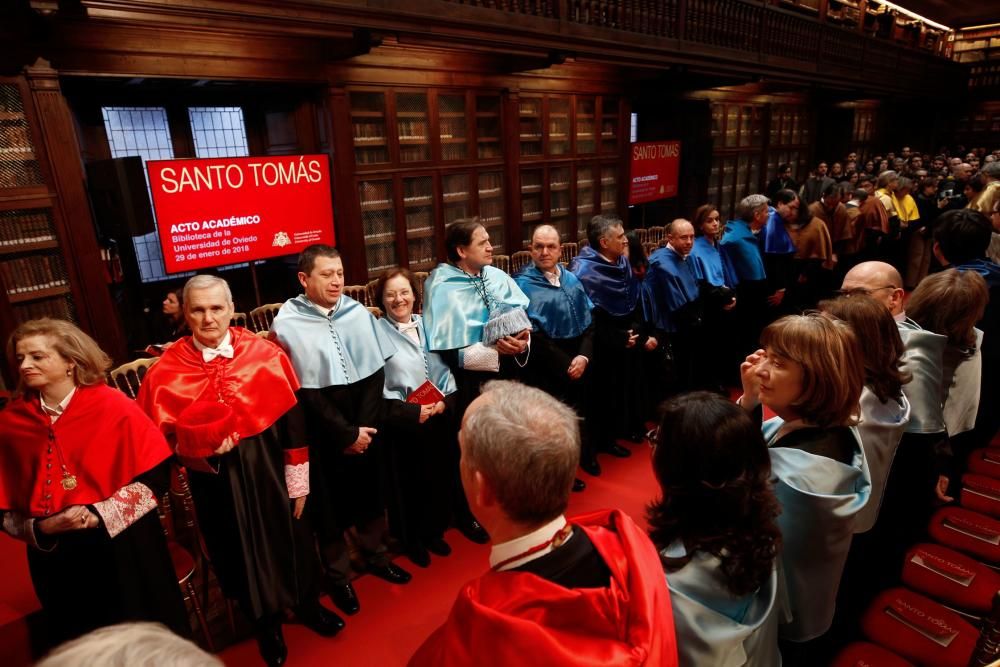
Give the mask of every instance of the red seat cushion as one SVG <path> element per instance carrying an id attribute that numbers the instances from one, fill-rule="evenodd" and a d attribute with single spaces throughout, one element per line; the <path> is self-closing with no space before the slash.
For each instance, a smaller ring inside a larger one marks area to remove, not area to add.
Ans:
<path id="1" fill-rule="evenodd" d="M 990 447 L 971 451 L 968 460 L 968 470 L 973 473 L 1000 479 L 1000 447 Z"/>
<path id="2" fill-rule="evenodd" d="M 967 611 L 985 613 L 991 611 L 993 598 L 1000 588 L 1000 574 L 983 563 L 949 548 L 940 545 L 924 543 L 916 545 L 907 553 L 902 572 L 902 582 L 915 590 Z"/>
<path id="3" fill-rule="evenodd" d="M 963 552 L 988 563 L 1000 562 L 1000 521 L 980 513 L 958 507 L 946 507 L 937 511 L 932 517 L 929 527 L 929 532 L 934 541 Z"/>
<path id="4" fill-rule="evenodd" d="M 980 512 L 996 517 L 1000 517 L 1000 479 L 978 474 L 970 473 L 962 476 L 962 487 L 960 497 L 960 502 L 962 506 L 968 509 Z"/>
<path id="5" fill-rule="evenodd" d="M 880 592 L 862 618 L 862 628 L 865 635 L 874 642 L 923 667 L 966 667 L 975 648 L 979 633 L 977 629 L 959 615 L 928 598 L 902 587 Z"/>
<path id="6" fill-rule="evenodd" d="M 912 663 L 884 648 L 868 642 L 855 642 L 845 647 L 831 663 L 829 667 L 913 667 Z"/>

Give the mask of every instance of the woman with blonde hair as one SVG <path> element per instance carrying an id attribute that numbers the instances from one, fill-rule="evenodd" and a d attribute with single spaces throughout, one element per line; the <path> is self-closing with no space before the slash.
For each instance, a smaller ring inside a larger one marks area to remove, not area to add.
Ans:
<path id="1" fill-rule="evenodd" d="M 748 356 L 740 368 L 744 393 L 738 402 L 749 411 L 758 411 L 761 403 L 778 415 L 763 424 L 763 436 L 769 448 L 776 494 L 783 510 L 778 520 L 783 536 L 782 574 L 787 592 L 787 623 L 781 630 L 782 637 L 789 642 L 806 642 L 823 636 L 831 625 L 839 582 L 855 528 L 856 516 L 869 499 L 871 480 L 857 428 L 859 402 L 865 380 L 863 354 L 857 338 L 846 324 L 817 314 L 784 317 L 767 327 L 761 337 L 763 348 Z M 811 646 L 786 648 L 797 653 L 808 652 Z"/>
<path id="2" fill-rule="evenodd" d="M 49 623 L 50 640 L 64 640 L 102 626 L 129 620 L 161 621 L 179 634 L 189 635 L 189 625 L 157 512 L 157 497 L 168 489 L 170 450 L 161 433 L 130 398 L 106 385 L 103 377 L 111 361 L 92 339 L 70 322 L 45 318 L 24 322 L 10 336 L 7 355 L 19 374 L 18 396 L 0 413 L 0 517 L 3 531 L 27 545 L 29 566 L 34 587 Z"/>

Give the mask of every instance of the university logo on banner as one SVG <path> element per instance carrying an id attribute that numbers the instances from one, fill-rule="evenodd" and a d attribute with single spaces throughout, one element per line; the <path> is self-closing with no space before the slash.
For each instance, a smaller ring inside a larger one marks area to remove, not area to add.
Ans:
<path id="1" fill-rule="evenodd" d="M 631 145 L 629 205 L 639 204 L 676 196 L 678 191 L 678 184 L 680 153 L 680 141 L 663 141 L 635 143 Z"/>
<path id="2" fill-rule="evenodd" d="M 328 157 L 324 155 L 295 156 L 161 160 L 147 162 L 153 202 L 167 273 L 174 273 L 297 253 L 307 246 L 316 243 L 335 244 Z"/>

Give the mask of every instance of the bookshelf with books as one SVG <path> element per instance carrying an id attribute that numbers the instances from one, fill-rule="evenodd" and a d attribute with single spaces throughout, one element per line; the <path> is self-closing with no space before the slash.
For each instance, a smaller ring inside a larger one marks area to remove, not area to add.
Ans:
<path id="1" fill-rule="evenodd" d="M 622 118 L 619 99 L 614 97 L 603 96 L 601 100 L 600 149 L 601 154 L 616 154 L 619 149 L 618 138 L 620 134 L 619 126 Z"/>
<path id="2" fill-rule="evenodd" d="M 431 160 L 430 134 L 428 108 L 428 97 L 426 92 L 396 92 L 395 97 L 395 111 L 397 131 L 396 137 L 399 149 L 399 159 L 400 163 L 427 162 Z"/>
<path id="3" fill-rule="evenodd" d="M 577 220 L 577 241 L 586 238 L 587 225 L 595 213 L 595 186 L 594 179 L 595 167 L 590 165 L 578 165 L 576 169 L 576 184 L 577 204 L 576 208 Z"/>
<path id="4" fill-rule="evenodd" d="M 596 98 L 592 96 L 576 96 L 576 103 L 575 126 L 576 154 L 590 154 L 596 152 Z"/>
<path id="5" fill-rule="evenodd" d="M 468 158 L 468 146 L 469 138 L 467 119 L 466 95 L 461 93 L 453 94 L 446 94 L 442 93 L 437 96 L 438 116 L 438 136 L 440 144 L 441 161 L 449 161 L 464 160 Z"/>
<path id="6" fill-rule="evenodd" d="M 378 165 L 390 162 L 390 157 L 386 119 L 386 95 L 381 92 L 358 91 L 350 93 L 351 117 L 355 159 L 358 165 Z"/>
<path id="7" fill-rule="evenodd" d="M 436 265 L 437 238 L 436 215 L 437 207 L 434 195 L 433 175 L 402 177 L 403 200 L 407 257 L 409 269 L 416 271 L 428 271 Z"/>

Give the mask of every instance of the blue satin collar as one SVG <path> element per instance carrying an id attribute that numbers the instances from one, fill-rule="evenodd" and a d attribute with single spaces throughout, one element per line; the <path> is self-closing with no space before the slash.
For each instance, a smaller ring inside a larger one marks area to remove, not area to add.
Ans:
<path id="1" fill-rule="evenodd" d="M 463 348 L 482 341 L 483 327 L 489 319 L 489 309 L 483 298 L 479 288 L 484 288 L 500 309 L 505 306 L 527 309 L 528 299 L 511 278 L 504 272 L 491 266 L 485 266 L 478 277 L 473 277 L 451 264 L 440 264 L 429 276 L 425 284 L 425 294 L 423 318 L 429 349 L 436 351 Z"/>
<path id="2" fill-rule="evenodd" d="M 731 261 L 738 279 L 748 281 L 757 281 L 764 280 L 766 276 L 758 238 L 752 231 L 748 222 L 741 220 L 732 220 L 727 222 L 720 245 L 726 252 Z"/>
<path id="3" fill-rule="evenodd" d="M 993 289 L 1000 286 L 1000 266 L 991 261 L 984 259 L 978 259 L 953 267 L 959 270 L 973 270 L 980 274 L 986 281 L 989 289 Z"/>
<path id="4" fill-rule="evenodd" d="M 674 250 L 665 247 L 655 251 L 649 258 L 650 262 L 644 286 L 649 295 L 649 303 L 652 310 L 651 320 L 656 327 L 668 332 L 676 331 L 676 327 L 670 315 L 689 303 L 698 299 L 700 295 L 699 287 L 692 268 L 693 262 L 689 257 L 686 261 Z"/>
<path id="5" fill-rule="evenodd" d="M 611 264 L 590 246 L 586 246 L 571 263 L 569 269 L 581 282 L 594 305 L 616 317 L 630 314 L 635 310 L 639 297 L 639 283 L 633 275 L 629 261 L 625 256 L 620 257 L 616 264 Z"/>
<path id="6" fill-rule="evenodd" d="M 288 353 L 303 388 L 320 388 L 351 384 L 368 377 L 377 372 L 396 351 L 396 346 L 365 307 L 345 294 L 341 296 L 334 310 L 324 316 L 304 294 L 284 302 L 271 327 L 277 341 Z"/>
<path id="7" fill-rule="evenodd" d="M 552 285 L 534 264 L 529 264 L 515 277 L 515 281 L 529 299 L 528 315 L 533 324 L 552 339 L 567 339 L 579 337 L 592 323 L 591 311 L 594 306 L 579 279 L 567 270 L 559 268 L 559 287 Z"/>
<path id="8" fill-rule="evenodd" d="M 706 237 L 702 236 L 695 239 L 693 248 L 688 259 L 691 263 L 694 274 L 697 279 L 706 281 L 713 286 L 734 288 L 738 283 L 738 278 L 733 264 L 726 249 L 719 244 L 712 244 Z"/>
<path id="9" fill-rule="evenodd" d="M 411 320 L 416 322 L 420 343 L 415 342 L 410 336 L 400 332 L 395 323 L 388 317 L 378 320 L 377 324 L 395 344 L 397 351 L 385 364 L 385 384 L 383 394 L 384 398 L 405 401 L 407 397 L 428 379 L 446 396 L 456 392 L 456 384 L 451 372 L 439 354 L 426 350 L 426 339 L 421 316 L 413 315 Z"/>
<path id="10" fill-rule="evenodd" d="M 787 231 L 784 220 L 773 207 L 769 207 L 769 216 L 765 227 L 762 233 L 764 234 L 764 252 L 775 254 L 791 254 L 797 251 Z"/>

